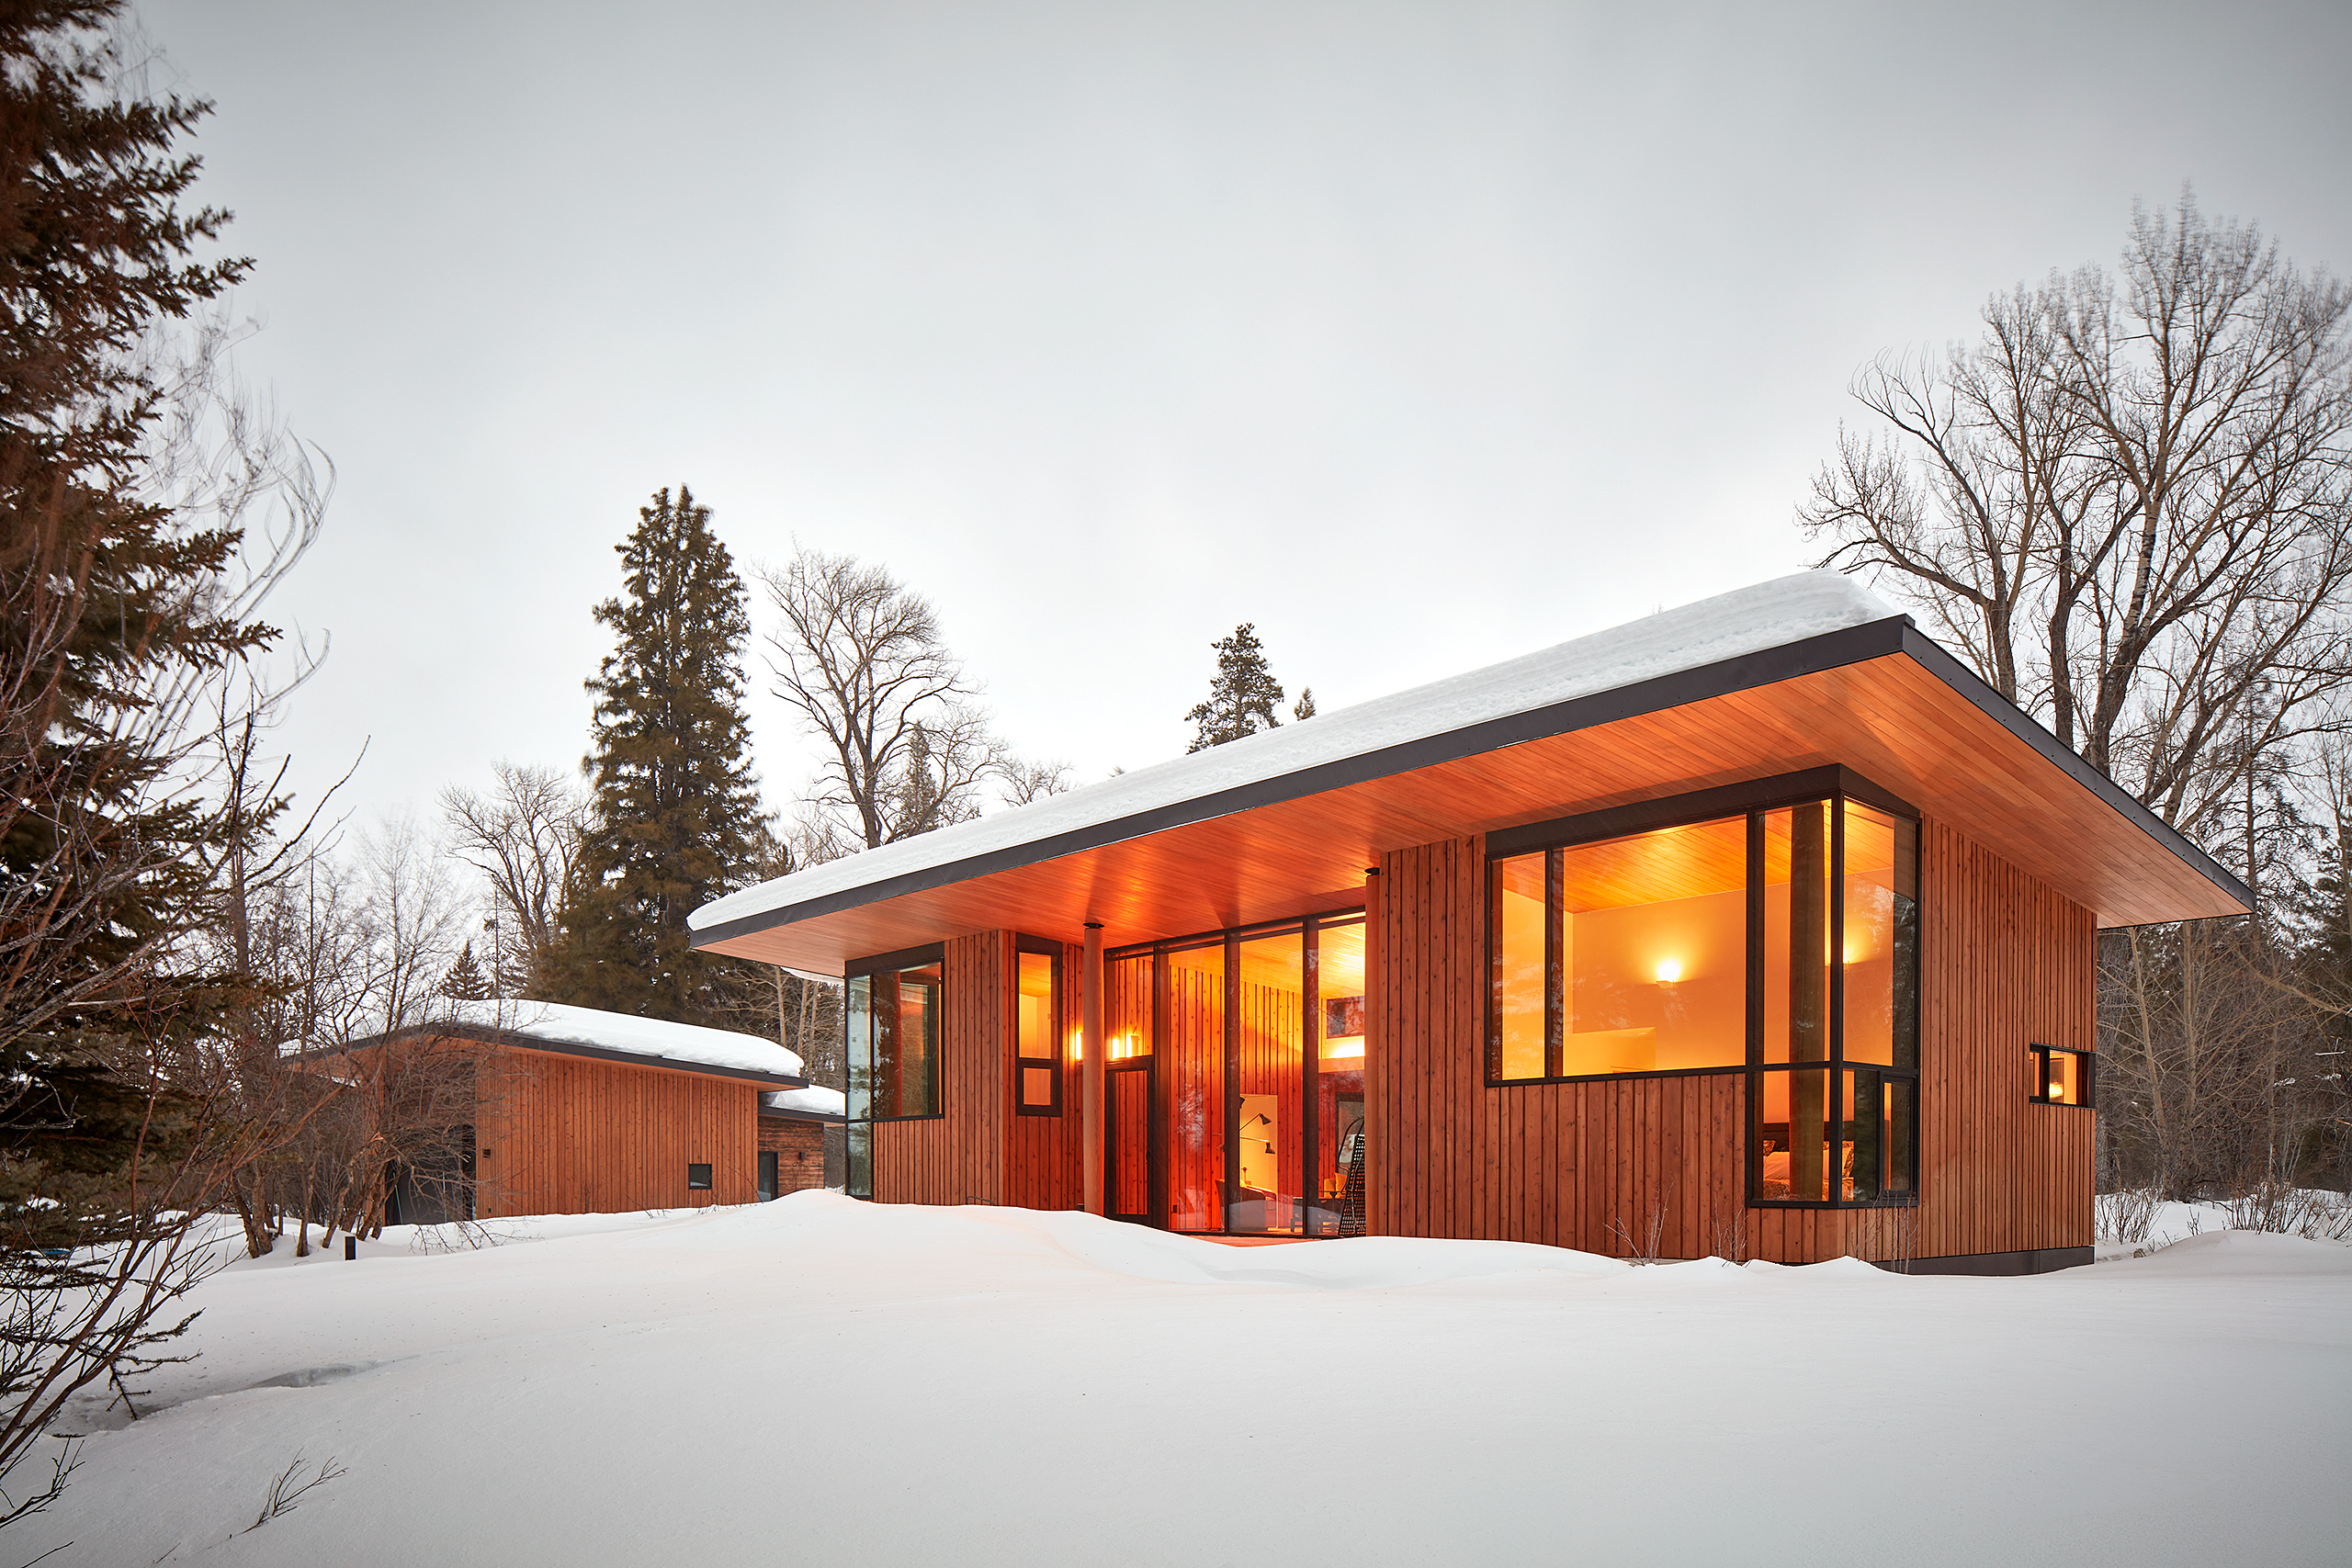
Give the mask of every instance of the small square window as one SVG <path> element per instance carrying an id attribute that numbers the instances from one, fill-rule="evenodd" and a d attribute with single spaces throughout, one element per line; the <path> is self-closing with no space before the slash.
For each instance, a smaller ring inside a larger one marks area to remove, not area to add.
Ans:
<path id="1" fill-rule="evenodd" d="M 2032 1102 L 2081 1107 L 2092 1106 L 2095 1056 L 2090 1053 L 2036 1043 L 2027 1047 L 2030 1086 L 2030 1099 Z"/>
<path id="2" fill-rule="evenodd" d="M 712 1165 L 706 1163 L 689 1163 L 687 1167 L 687 1187 L 689 1190 L 709 1190 L 713 1188 Z"/>

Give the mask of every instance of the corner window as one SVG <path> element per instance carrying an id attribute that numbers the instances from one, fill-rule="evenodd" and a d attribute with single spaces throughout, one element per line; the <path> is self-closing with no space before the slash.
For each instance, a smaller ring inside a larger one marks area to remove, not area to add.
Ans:
<path id="1" fill-rule="evenodd" d="M 2089 1108 L 2093 1105 L 2094 1055 L 2090 1053 L 2036 1043 L 2027 1047 L 2031 1092 L 2029 1097 L 2033 1102 Z"/>
<path id="2" fill-rule="evenodd" d="M 709 1190 L 713 1188 L 712 1165 L 706 1163 L 689 1163 L 686 1168 L 687 1178 L 686 1184 L 688 1190 Z"/>
<path id="3" fill-rule="evenodd" d="M 1489 863 L 1489 987 L 1487 1081 L 1493 1086 L 1638 1075 L 1746 1072 L 1751 1203 L 1911 1202 L 1916 1187 L 1918 1065 L 1917 824 L 1845 795 L 1834 781 L 1820 798 L 1773 801 L 1766 780 L 1743 797 L 1760 802 L 1744 812 L 1579 840 L 1576 820 L 1513 831 L 1517 846 L 1557 830 L 1557 846 L 1499 855 Z M 1744 796 L 1722 790 L 1707 795 L 1718 812 Z"/>
<path id="4" fill-rule="evenodd" d="M 1059 945 L 1023 936 L 1016 941 L 1014 1105 L 1019 1115 L 1059 1116 L 1063 1102 L 1061 974 L 1062 962 Z"/>
<path id="5" fill-rule="evenodd" d="M 1527 854 L 1497 863 L 1493 883 L 1497 1024 L 1489 1047 L 1489 1080 L 1505 1082 L 1745 1066 L 1747 1059 L 1747 820 L 1743 816 Z"/>
<path id="6" fill-rule="evenodd" d="M 872 1197 L 872 1126 L 877 1122 L 943 1115 L 944 948 L 933 947 L 856 961 L 848 965 L 844 1017 L 847 1067 L 847 1190 L 852 1196 Z"/>

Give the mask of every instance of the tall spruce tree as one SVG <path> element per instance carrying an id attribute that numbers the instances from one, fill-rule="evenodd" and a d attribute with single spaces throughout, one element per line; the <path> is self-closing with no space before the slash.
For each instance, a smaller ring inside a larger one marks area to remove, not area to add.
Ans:
<path id="1" fill-rule="evenodd" d="M 729 1015 L 727 965 L 689 953 L 687 918 L 697 906 L 743 885 L 752 873 L 763 815 L 749 759 L 741 656 L 750 627 L 742 584 L 703 506 L 682 485 L 673 502 L 668 490 L 658 491 L 619 552 L 624 564 L 626 592 L 594 612 L 619 643 L 586 687 L 597 698 L 587 771 L 594 807 L 564 900 L 560 932 L 537 987 L 544 998 L 670 1021 L 724 1025 Z"/>
<path id="2" fill-rule="evenodd" d="M 1187 752 L 1196 751 L 1280 726 L 1277 709 L 1284 695 L 1283 687 L 1272 678 L 1252 623 L 1239 625 L 1230 636 L 1212 644 L 1219 658 L 1209 697 L 1188 712 L 1185 718 L 1196 726 L 1196 735 Z"/>

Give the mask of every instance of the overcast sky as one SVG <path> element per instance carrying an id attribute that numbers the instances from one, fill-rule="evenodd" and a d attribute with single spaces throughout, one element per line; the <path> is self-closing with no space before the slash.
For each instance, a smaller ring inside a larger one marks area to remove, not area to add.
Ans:
<path id="1" fill-rule="evenodd" d="M 347 796 L 362 820 L 484 781 L 495 758 L 575 766 L 586 743 L 586 679 L 610 645 L 589 611 L 619 586 L 614 548 L 653 489 L 689 483 L 741 563 L 780 558 L 799 543 L 878 560 L 933 598 L 1015 746 L 1092 778 L 1181 752 L 1221 634 L 1254 620 L 1280 680 L 1330 710 L 1805 565 L 1792 512 L 1836 438 L 1852 372 L 1873 355 L 1963 335 L 1989 292 L 2118 254 L 2135 197 L 2165 204 L 2190 180 L 2209 215 L 2256 218 L 2305 266 L 2351 267 L 2352 6 L 1992 7 L 1262 5 L 435 6 L 181 2 L 142 8 L 185 92 L 217 101 L 195 145 L 255 268 L 236 304 L 263 324 L 240 361 L 339 475 L 326 533 L 273 608 L 334 647 L 280 737 L 311 792 L 368 751 Z M 772 804 L 794 798 L 815 756 L 773 699 L 758 651 L 748 659 L 758 761 Z"/>

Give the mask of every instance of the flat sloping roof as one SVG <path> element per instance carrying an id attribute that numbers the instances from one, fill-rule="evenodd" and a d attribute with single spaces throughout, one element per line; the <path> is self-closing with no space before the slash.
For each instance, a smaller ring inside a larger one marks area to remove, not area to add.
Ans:
<path id="1" fill-rule="evenodd" d="M 1039 875 L 1012 874 L 1055 861 L 1091 917 L 1116 925 L 1137 853 L 1093 854 L 1172 830 L 1259 813 L 1287 840 L 1320 830 L 1341 845 L 1280 889 L 1235 886 L 1206 916 L 1263 918 L 1318 887 L 1342 893 L 1377 851 L 1660 793 L 1830 761 L 1854 765 L 2025 864 L 2041 846 L 2034 832 L 2003 834 L 2021 802 L 2046 801 L 2051 813 L 2144 846 L 2126 857 L 2165 884 L 2138 897 L 2092 869 L 2061 887 L 2111 924 L 2232 912 L 2248 901 L 2237 880 L 1996 694 L 1896 612 L 1844 574 L 1814 570 L 1669 610 L 1506 662 L 1182 757 L 1076 791 L 797 873 L 704 906 L 691 919 L 696 946 L 808 966 L 833 966 L 843 953 L 888 951 L 891 932 L 1016 922 L 1043 935 L 1068 935 L 1069 899 L 1042 897 Z M 1682 730 L 1705 729 L 1712 755 L 1682 736 L 1619 734 L 1616 746 L 1645 748 L 1646 787 L 1624 773 L 1615 792 L 1602 787 L 1589 746 L 1575 755 L 1533 744 L 1687 707 Z M 1998 801 L 1939 803 L 1936 775 L 1977 756 L 2007 773 Z M 1503 786 L 1474 760 L 1514 748 L 1559 759 L 1549 778 Z M 1941 764 L 1888 754 L 1905 723 L 1953 742 Z M 1717 700 L 1777 686 L 1811 719 L 1811 735 L 1785 716 Z M 1182 863 L 1238 852 L 1250 829 L 1174 834 L 1193 846 Z M 894 925 L 878 909 L 856 930 L 825 917 L 901 900 L 910 918 Z M 915 897 L 978 879 L 1000 885 L 995 901 Z M 1136 935 L 1167 935 L 1212 924 L 1151 931 L 1150 920 L 1183 917 L 1136 908 Z M 1421 774 L 1419 798 L 1400 804 L 1397 789 L 1365 787 Z M 841 926 L 838 939 L 808 931 L 784 941 L 779 927 Z M 1824 678 L 1875 662 L 1871 682 Z M 1753 732 L 1754 766 L 1740 758 L 1742 732 Z M 1320 808 L 1268 812 L 1314 796 Z"/>
<path id="2" fill-rule="evenodd" d="M 816 1085 L 800 1089 L 770 1092 L 761 1095 L 760 1110 L 763 1113 L 805 1120 L 839 1121 L 845 1117 L 845 1096 L 842 1090 Z"/>
<path id="3" fill-rule="evenodd" d="M 796 1088 L 805 1083 L 805 1066 L 799 1055 L 776 1043 L 746 1033 L 550 1002 L 525 1000 L 483 1000 L 443 1002 L 428 1018 L 401 1034 L 438 1033 L 573 1055 L 740 1077 Z M 353 1043 L 347 1049 L 362 1049 L 383 1039 L 379 1036 Z M 280 1050 L 294 1053 L 292 1043 Z"/>

